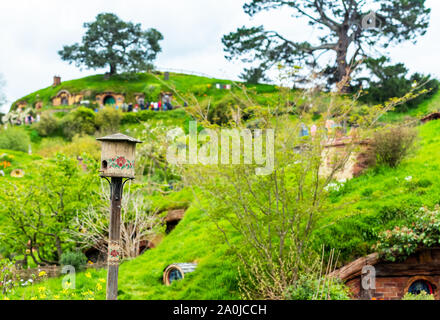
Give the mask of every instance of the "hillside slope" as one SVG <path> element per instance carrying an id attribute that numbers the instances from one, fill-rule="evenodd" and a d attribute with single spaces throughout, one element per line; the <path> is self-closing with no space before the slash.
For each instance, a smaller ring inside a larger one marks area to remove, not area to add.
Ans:
<path id="1" fill-rule="evenodd" d="M 378 233 L 391 228 L 404 225 L 407 218 L 410 214 L 424 206 L 432 207 L 440 202 L 440 121 L 436 120 L 418 127 L 419 133 L 418 149 L 407 159 L 402 162 L 397 168 L 384 168 L 372 169 L 365 174 L 347 182 L 338 189 L 332 190 L 330 198 L 336 210 L 320 223 L 321 227 L 315 234 L 318 248 L 323 242 L 330 248 L 335 248 L 341 251 L 340 264 L 372 252 L 372 246 L 377 240 Z"/>
<path id="2" fill-rule="evenodd" d="M 154 73 L 141 73 L 131 77 L 127 78 L 121 75 L 115 75 L 108 79 L 103 75 L 95 75 L 68 81 L 64 81 L 59 85 L 54 87 L 50 86 L 27 95 L 19 99 L 12 104 L 11 110 L 15 110 L 18 101 L 24 101 L 33 106 L 37 101 L 42 101 L 45 106 L 51 104 L 51 99 L 56 96 L 59 91 L 66 90 L 73 94 L 88 91 L 84 99 L 94 101 L 94 97 L 97 93 L 104 92 L 113 92 L 125 94 L 126 101 L 133 102 L 135 93 L 144 93 L 146 97 L 147 101 L 157 101 L 160 91 L 175 91 L 187 94 L 191 93 L 200 98 L 209 97 L 218 99 L 228 94 L 230 90 L 220 89 L 216 89 L 215 85 L 218 83 L 223 85 L 228 84 L 232 84 L 232 81 L 227 80 L 174 73 L 170 73 L 170 79 L 165 81 L 163 73 L 156 72 Z M 269 93 L 277 91 L 275 86 L 263 84 L 249 86 L 256 89 L 257 93 Z M 177 98 L 177 102 L 182 103 L 181 99 Z M 231 90 L 237 90 L 233 85 Z"/>

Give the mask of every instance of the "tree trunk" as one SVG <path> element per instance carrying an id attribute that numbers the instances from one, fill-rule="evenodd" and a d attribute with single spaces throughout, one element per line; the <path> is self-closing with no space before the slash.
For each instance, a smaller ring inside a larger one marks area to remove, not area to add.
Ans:
<path id="1" fill-rule="evenodd" d="M 58 261 L 60 261 L 63 251 L 62 252 L 61 242 L 61 238 L 60 240 L 59 236 L 55 235 L 56 245 L 57 253 L 58 257 Z"/>
<path id="2" fill-rule="evenodd" d="M 115 75 L 117 72 L 117 68 L 116 64 L 110 64 L 110 75 Z"/>
<path id="3" fill-rule="evenodd" d="M 347 62 L 347 53 L 349 45 L 349 39 L 346 33 L 342 32 L 339 36 L 338 45 L 336 50 L 337 56 L 337 71 L 336 78 L 339 83 L 344 85 L 339 89 L 343 93 L 348 93 L 350 90 L 349 84 L 350 82 L 346 77 L 350 75 L 349 66 Z"/>

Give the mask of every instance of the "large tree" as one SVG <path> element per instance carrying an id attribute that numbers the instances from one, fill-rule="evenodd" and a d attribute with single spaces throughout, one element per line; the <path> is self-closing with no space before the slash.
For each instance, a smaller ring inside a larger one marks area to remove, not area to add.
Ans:
<path id="1" fill-rule="evenodd" d="M 82 40 L 82 44 L 77 43 L 70 46 L 65 46 L 59 53 L 62 59 L 71 63 L 75 62 L 77 66 L 85 66 L 92 69 L 110 67 L 110 75 L 114 75 L 119 70 L 134 72 L 147 70 L 151 67 L 151 63 L 156 57 L 161 50 L 159 43 L 163 38 L 162 34 L 154 28 L 146 30 L 142 30 L 141 25 L 123 21 L 114 14 L 110 13 L 103 13 L 96 16 L 96 21 L 83 24 L 87 30 Z"/>
<path id="2" fill-rule="evenodd" d="M 224 36 L 222 40 L 227 59 L 231 59 L 241 57 L 244 62 L 259 63 L 246 70 L 244 74 L 256 74 L 255 70 L 261 72 L 267 70 L 275 63 L 282 63 L 288 66 L 304 64 L 315 68 L 319 67 L 318 60 L 323 53 L 334 52 L 334 65 L 320 66 L 320 71 L 324 71 L 336 82 L 340 81 L 351 74 L 360 61 L 362 57 L 369 56 L 369 49 L 387 48 L 391 44 L 411 40 L 416 41 L 417 37 L 424 34 L 428 26 L 430 9 L 425 7 L 425 0 L 291 0 L 252 0 L 243 5 L 244 11 L 251 17 L 262 11 L 276 9 L 288 9 L 292 10 L 294 18 L 301 17 L 306 18 L 311 26 L 317 27 L 322 33 L 315 43 L 301 42 L 290 39 L 273 30 L 266 30 L 263 26 L 239 28 L 235 31 Z"/>

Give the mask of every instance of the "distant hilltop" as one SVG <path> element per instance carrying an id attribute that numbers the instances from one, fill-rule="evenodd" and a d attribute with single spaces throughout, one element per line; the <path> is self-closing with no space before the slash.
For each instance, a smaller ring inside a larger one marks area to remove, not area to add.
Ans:
<path id="1" fill-rule="evenodd" d="M 165 96 L 173 100 L 173 105 L 179 105 L 185 102 L 174 93 L 178 92 L 195 94 L 194 96 L 202 98 L 207 96 L 220 97 L 226 95 L 227 91 L 234 89 L 233 81 L 179 73 L 155 71 L 151 73 L 141 73 L 133 75 L 115 75 L 110 77 L 106 75 L 95 75 L 63 82 L 60 76 L 54 76 L 52 85 L 44 89 L 39 90 L 15 101 L 11 106 L 10 111 L 20 111 L 30 108 L 36 111 L 48 109 L 67 109 L 82 105 L 87 105 L 93 107 L 100 107 L 104 105 L 116 105 L 144 103 L 162 100 Z M 265 84 L 255 85 L 263 92 L 275 92 L 275 86 Z"/>

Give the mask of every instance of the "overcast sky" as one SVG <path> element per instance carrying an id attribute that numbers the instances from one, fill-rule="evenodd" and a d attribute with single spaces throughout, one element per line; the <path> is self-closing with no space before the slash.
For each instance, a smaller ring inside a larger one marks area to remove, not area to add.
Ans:
<path id="1" fill-rule="evenodd" d="M 243 13 L 242 6 L 245 0 L 154 0 L 80 0 L 70 1 L 48 0 L 0 0 L 0 72 L 6 81 L 6 86 L 3 90 L 7 96 L 9 102 L 0 109 L 7 112 L 11 102 L 31 92 L 51 85 L 53 75 L 60 75 L 64 81 L 92 74 L 102 73 L 107 70 L 81 70 L 61 60 L 56 52 L 64 45 L 69 45 L 80 41 L 84 33 L 83 23 L 93 21 L 98 13 L 105 12 L 116 13 L 121 19 L 143 24 L 143 28 L 155 27 L 165 36 L 161 43 L 162 49 L 154 65 L 164 68 L 169 68 L 200 72 L 217 77 L 236 80 L 243 67 L 237 62 L 229 62 L 225 59 L 221 41 L 222 36 L 243 25 L 265 25 L 267 29 L 274 29 L 295 40 L 312 41 L 317 34 L 304 20 L 291 18 L 289 10 L 265 12 L 252 18 Z M 427 33 L 416 45 L 406 43 L 389 50 L 394 62 L 403 62 L 414 72 L 429 73 L 440 78 L 440 64 L 439 60 L 440 44 L 440 0 L 426 0 L 427 4 L 432 10 L 430 27 Z"/>

